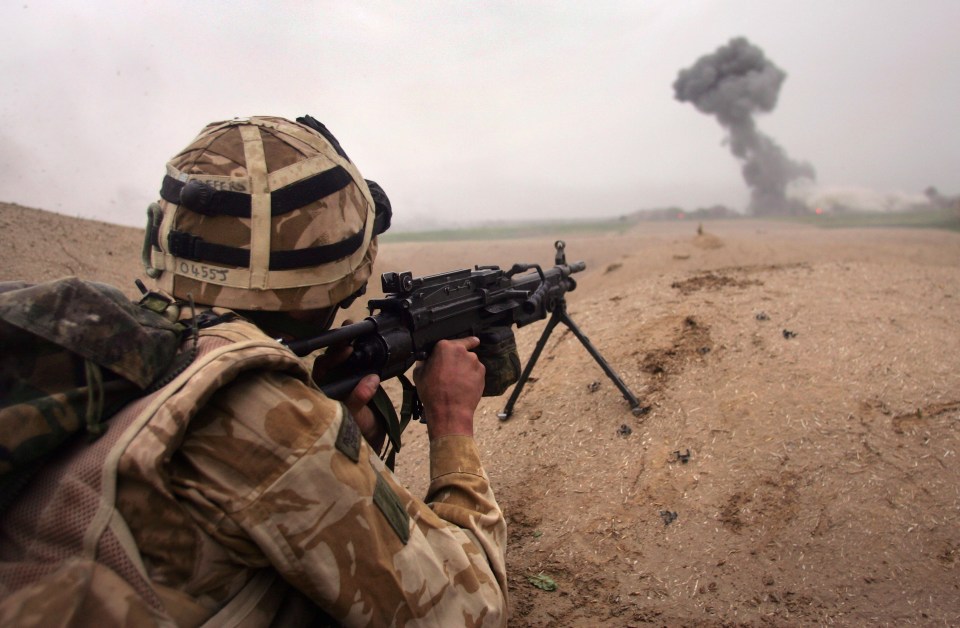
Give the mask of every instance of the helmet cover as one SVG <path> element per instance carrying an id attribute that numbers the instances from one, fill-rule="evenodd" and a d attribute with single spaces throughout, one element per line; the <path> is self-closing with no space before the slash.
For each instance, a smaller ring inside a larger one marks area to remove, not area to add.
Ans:
<path id="1" fill-rule="evenodd" d="M 151 206 L 145 257 L 147 272 L 166 291 L 181 299 L 191 295 L 197 303 L 234 309 L 280 311 L 319 309 L 336 305 L 363 287 L 370 275 L 377 248 L 375 223 L 377 208 L 367 183 L 327 129 L 308 116 L 295 122 L 277 117 L 260 116 L 212 123 L 168 163 L 159 203 Z"/>

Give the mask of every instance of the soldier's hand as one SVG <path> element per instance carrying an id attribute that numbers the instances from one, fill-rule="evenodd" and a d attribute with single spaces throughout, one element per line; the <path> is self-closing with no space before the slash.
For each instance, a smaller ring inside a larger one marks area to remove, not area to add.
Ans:
<path id="1" fill-rule="evenodd" d="M 315 358 L 312 369 L 312 379 L 319 387 L 328 374 L 345 361 L 353 352 L 352 346 L 348 343 L 332 344 Z M 341 326 L 345 326 L 354 323 L 349 319 L 345 319 Z"/>
<path id="2" fill-rule="evenodd" d="M 344 402 L 347 408 L 353 417 L 365 439 L 377 452 L 381 451 L 386 435 L 386 429 L 367 406 L 378 388 L 380 381 L 377 375 L 368 375 L 361 380 Z M 348 343 L 329 346 L 326 351 L 315 359 L 312 371 L 312 378 L 318 386 L 322 383 L 327 374 L 344 361 L 352 354 L 353 349 Z M 341 325 L 348 325 L 353 322 L 347 318 Z"/>
<path id="3" fill-rule="evenodd" d="M 361 379 L 344 403 L 360 429 L 365 439 L 378 454 L 383 446 L 386 435 L 386 430 L 367 405 L 376 392 L 381 379 L 375 374 L 370 374 Z"/>
<path id="4" fill-rule="evenodd" d="M 430 440 L 450 435 L 473 435 L 473 416 L 483 392 L 485 368 L 472 350 L 479 345 L 479 339 L 471 337 L 457 340 L 443 340 L 437 343 L 428 359 L 418 365 L 414 372 L 414 378 L 425 413 Z"/>

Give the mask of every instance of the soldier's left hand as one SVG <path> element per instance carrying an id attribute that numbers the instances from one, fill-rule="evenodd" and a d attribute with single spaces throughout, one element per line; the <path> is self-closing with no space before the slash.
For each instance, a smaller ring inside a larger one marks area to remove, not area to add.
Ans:
<path id="1" fill-rule="evenodd" d="M 367 406 L 378 388 L 380 381 L 378 375 L 368 375 L 361 380 L 344 402 L 368 444 L 378 452 L 382 449 L 386 436 L 386 429 Z M 315 383 L 319 386 L 329 372 L 348 358 L 353 353 L 353 348 L 347 344 L 329 346 L 325 352 L 316 358 L 313 365 L 312 376 Z M 351 320 L 347 319 L 341 324 L 345 325 L 352 324 Z"/>

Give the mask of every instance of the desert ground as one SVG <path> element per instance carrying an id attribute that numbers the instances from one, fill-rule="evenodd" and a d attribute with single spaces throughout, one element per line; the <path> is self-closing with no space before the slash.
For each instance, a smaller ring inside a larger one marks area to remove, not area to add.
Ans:
<path id="1" fill-rule="evenodd" d="M 556 329 L 509 421 L 496 418 L 506 397 L 483 399 L 476 424 L 478 444 L 509 526 L 508 564 L 512 626 L 960 625 L 960 233 L 939 230 L 825 229 L 776 221 L 727 220 L 697 223 L 642 223 L 621 234 L 566 236 L 568 259 L 588 265 L 567 300 L 570 314 L 641 401 L 645 412 L 638 417 L 572 334 Z M 73 274 L 116 284 L 134 295 L 142 231 L 0 203 L 0 278 L 38 281 Z M 553 240 L 547 237 L 484 242 L 384 243 L 377 262 L 378 270 L 410 270 L 425 275 L 478 264 L 553 263 Z M 397 473 L 415 492 L 427 485 L 427 442 L 418 424 L 407 434 Z M 516 333 L 522 360 L 530 355 L 544 324 L 533 324 Z M 533 586 L 539 575 L 557 584 L 553 592 Z"/>

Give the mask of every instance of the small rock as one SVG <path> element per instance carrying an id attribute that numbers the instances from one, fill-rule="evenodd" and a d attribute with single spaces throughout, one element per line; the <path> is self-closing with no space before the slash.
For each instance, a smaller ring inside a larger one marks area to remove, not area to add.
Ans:
<path id="1" fill-rule="evenodd" d="M 669 525 L 678 518 L 678 513 L 674 511 L 661 510 L 660 515 L 663 521 L 665 526 Z"/>

